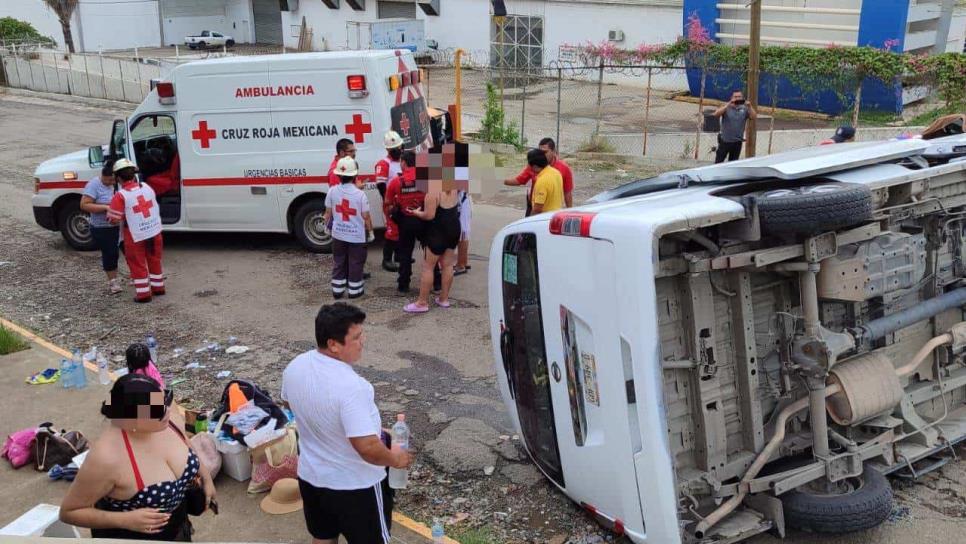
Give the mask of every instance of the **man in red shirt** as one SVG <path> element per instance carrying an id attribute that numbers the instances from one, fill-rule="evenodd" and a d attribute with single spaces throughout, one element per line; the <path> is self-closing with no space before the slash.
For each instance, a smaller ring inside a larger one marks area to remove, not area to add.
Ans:
<path id="1" fill-rule="evenodd" d="M 391 218 L 398 225 L 399 233 L 399 239 L 396 249 L 396 258 L 399 265 L 398 272 L 398 291 L 402 293 L 409 293 L 412 271 L 412 257 L 416 242 L 422 233 L 423 221 L 411 214 L 408 210 L 412 208 L 422 208 L 426 194 L 419 190 L 416 180 L 416 154 L 412 151 L 404 151 L 401 156 L 402 173 L 389 182 L 384 201 L 384 212 L 387 218 Z"/>
<path id="2" fill-rule="evenodd" d="M 573 206 L 572 194 L 573 188 L 573 174 L 570 168 L 563 160 L 558 157 L 554 140 L 550 138 L 544 138 L 539 143 L 539 149 L 545 153 L 548 159 L 549 165 L 560 172 L 563 179 L 563 185 L 565 205 L 569 208 Z M 504 184 L 508 186 L 517 186 L 530 184 L 527 195 L 527 201 L 526 216 L 531 215 L 532 209 L 532 202 L 531 195 L 535 176 L 531 168 L 528 165 L 514 178 L 505 179 Z"/>
<path id="3" fill-rule="evenodd" d="M 338 175 L 334 173 L 336 167 L 339 160 L 347 156 L 354 158 L 356 157 L 356 149 L 352 140 L 342 138 L 337 142 L 336 149 L 337 152 L 328 170 L 328 181 L 329 187 L 334 187 L 340 185 L 341 181 Z"/>

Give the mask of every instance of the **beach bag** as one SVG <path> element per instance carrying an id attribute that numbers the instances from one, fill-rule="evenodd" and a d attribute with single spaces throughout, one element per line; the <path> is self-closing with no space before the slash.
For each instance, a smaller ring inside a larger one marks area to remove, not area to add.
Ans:
<path id="1" fill-rule="evenodd" d="M 71 463 L 73 458 L 88 449 L 88 440 L 80 431 L 56 431 L 51 423 L 43 423 L 38 430 L 34 444 L 34 461 L 36 470 L 47 472 L 52 466 L 57 465 L 65 466 Z"/>
<path id="2" fill-rule="evenodd" d="M 297 478 L 298 458 L 297 434 L 294 428 L 288 427 L 285 436 L 263 445 L 258 446 L 252 450 L 253 470 L 247 493 L 254 494 L 270 491 L 275 482 L 283 478 Z"/>
<path id="3" fill-rule="evenodd" d="M 215 440 L 212 434 L 207 432 L 203 432 L 197 434 L 190 439 L 190 446 L 199 458 L 201 462 L 208 470 L 213 480 L 217 476 L 221 469 L 222 465 L 222 457 L 216 448 Z"/>
<path id="4" fill-rule="evenodd" d="M 32 462 L 34 453 L 33 446 L 36 438 L 37 428 L 29 428 L 18 431 L 13 434 L 8 436 L 3 445 L 0 457 L 5 458 L 9 460 L 15 470 Z"/>

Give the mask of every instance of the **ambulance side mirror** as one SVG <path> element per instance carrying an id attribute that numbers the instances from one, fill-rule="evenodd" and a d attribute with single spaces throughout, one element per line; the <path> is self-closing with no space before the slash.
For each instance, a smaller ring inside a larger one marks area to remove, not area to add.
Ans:
<path id="1" fill-rule="evenodd" d="M 88 151 L 89 163 L 91 167 L 103 166 L 104 161 L 103 148 L 100 146 L 91 146 Z"/>

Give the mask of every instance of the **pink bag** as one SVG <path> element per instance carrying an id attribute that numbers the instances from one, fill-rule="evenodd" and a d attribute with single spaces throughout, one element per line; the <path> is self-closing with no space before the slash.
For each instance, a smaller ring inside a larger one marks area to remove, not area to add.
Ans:
<path id="1" fill-rule="evenodd" d="M 19 468 L 32 462 L 34 457 L 33 446 L 38 428 L 28 428 L 16 432 L 12 435 L 9 435 L 3 445 L 0 457 L 7 458 L 15 469 Z"/>
<path id="2" fill-rule="evenodd" d="M 197 433 L 190 441 L 192 448 L 200 459 L 202 464 L 208 469 L 212 479 L 216 477 L 220 471 L 222 466 L 222 459 L 221 454 L 217 451 L 215 441 L 212 435 L 207 432 Z"/>

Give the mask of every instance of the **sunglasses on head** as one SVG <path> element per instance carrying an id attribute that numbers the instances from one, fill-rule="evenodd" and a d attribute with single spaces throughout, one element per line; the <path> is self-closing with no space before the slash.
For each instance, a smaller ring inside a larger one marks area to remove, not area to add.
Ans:
<path id="1" fill-rule="evenodd" d="M 162 404 L 155 404 L 151 398 L 159 392 L 143 392 L 119 394 L 112 394 L 110 404 L 102 401 L 101 414 L 110 419 L 143 419 L 143 413 L 141 407 L 149 407 L 149 418 L 159 420 L 164 418 L 173 402 L 173 390 L 163 390 Z"/>

